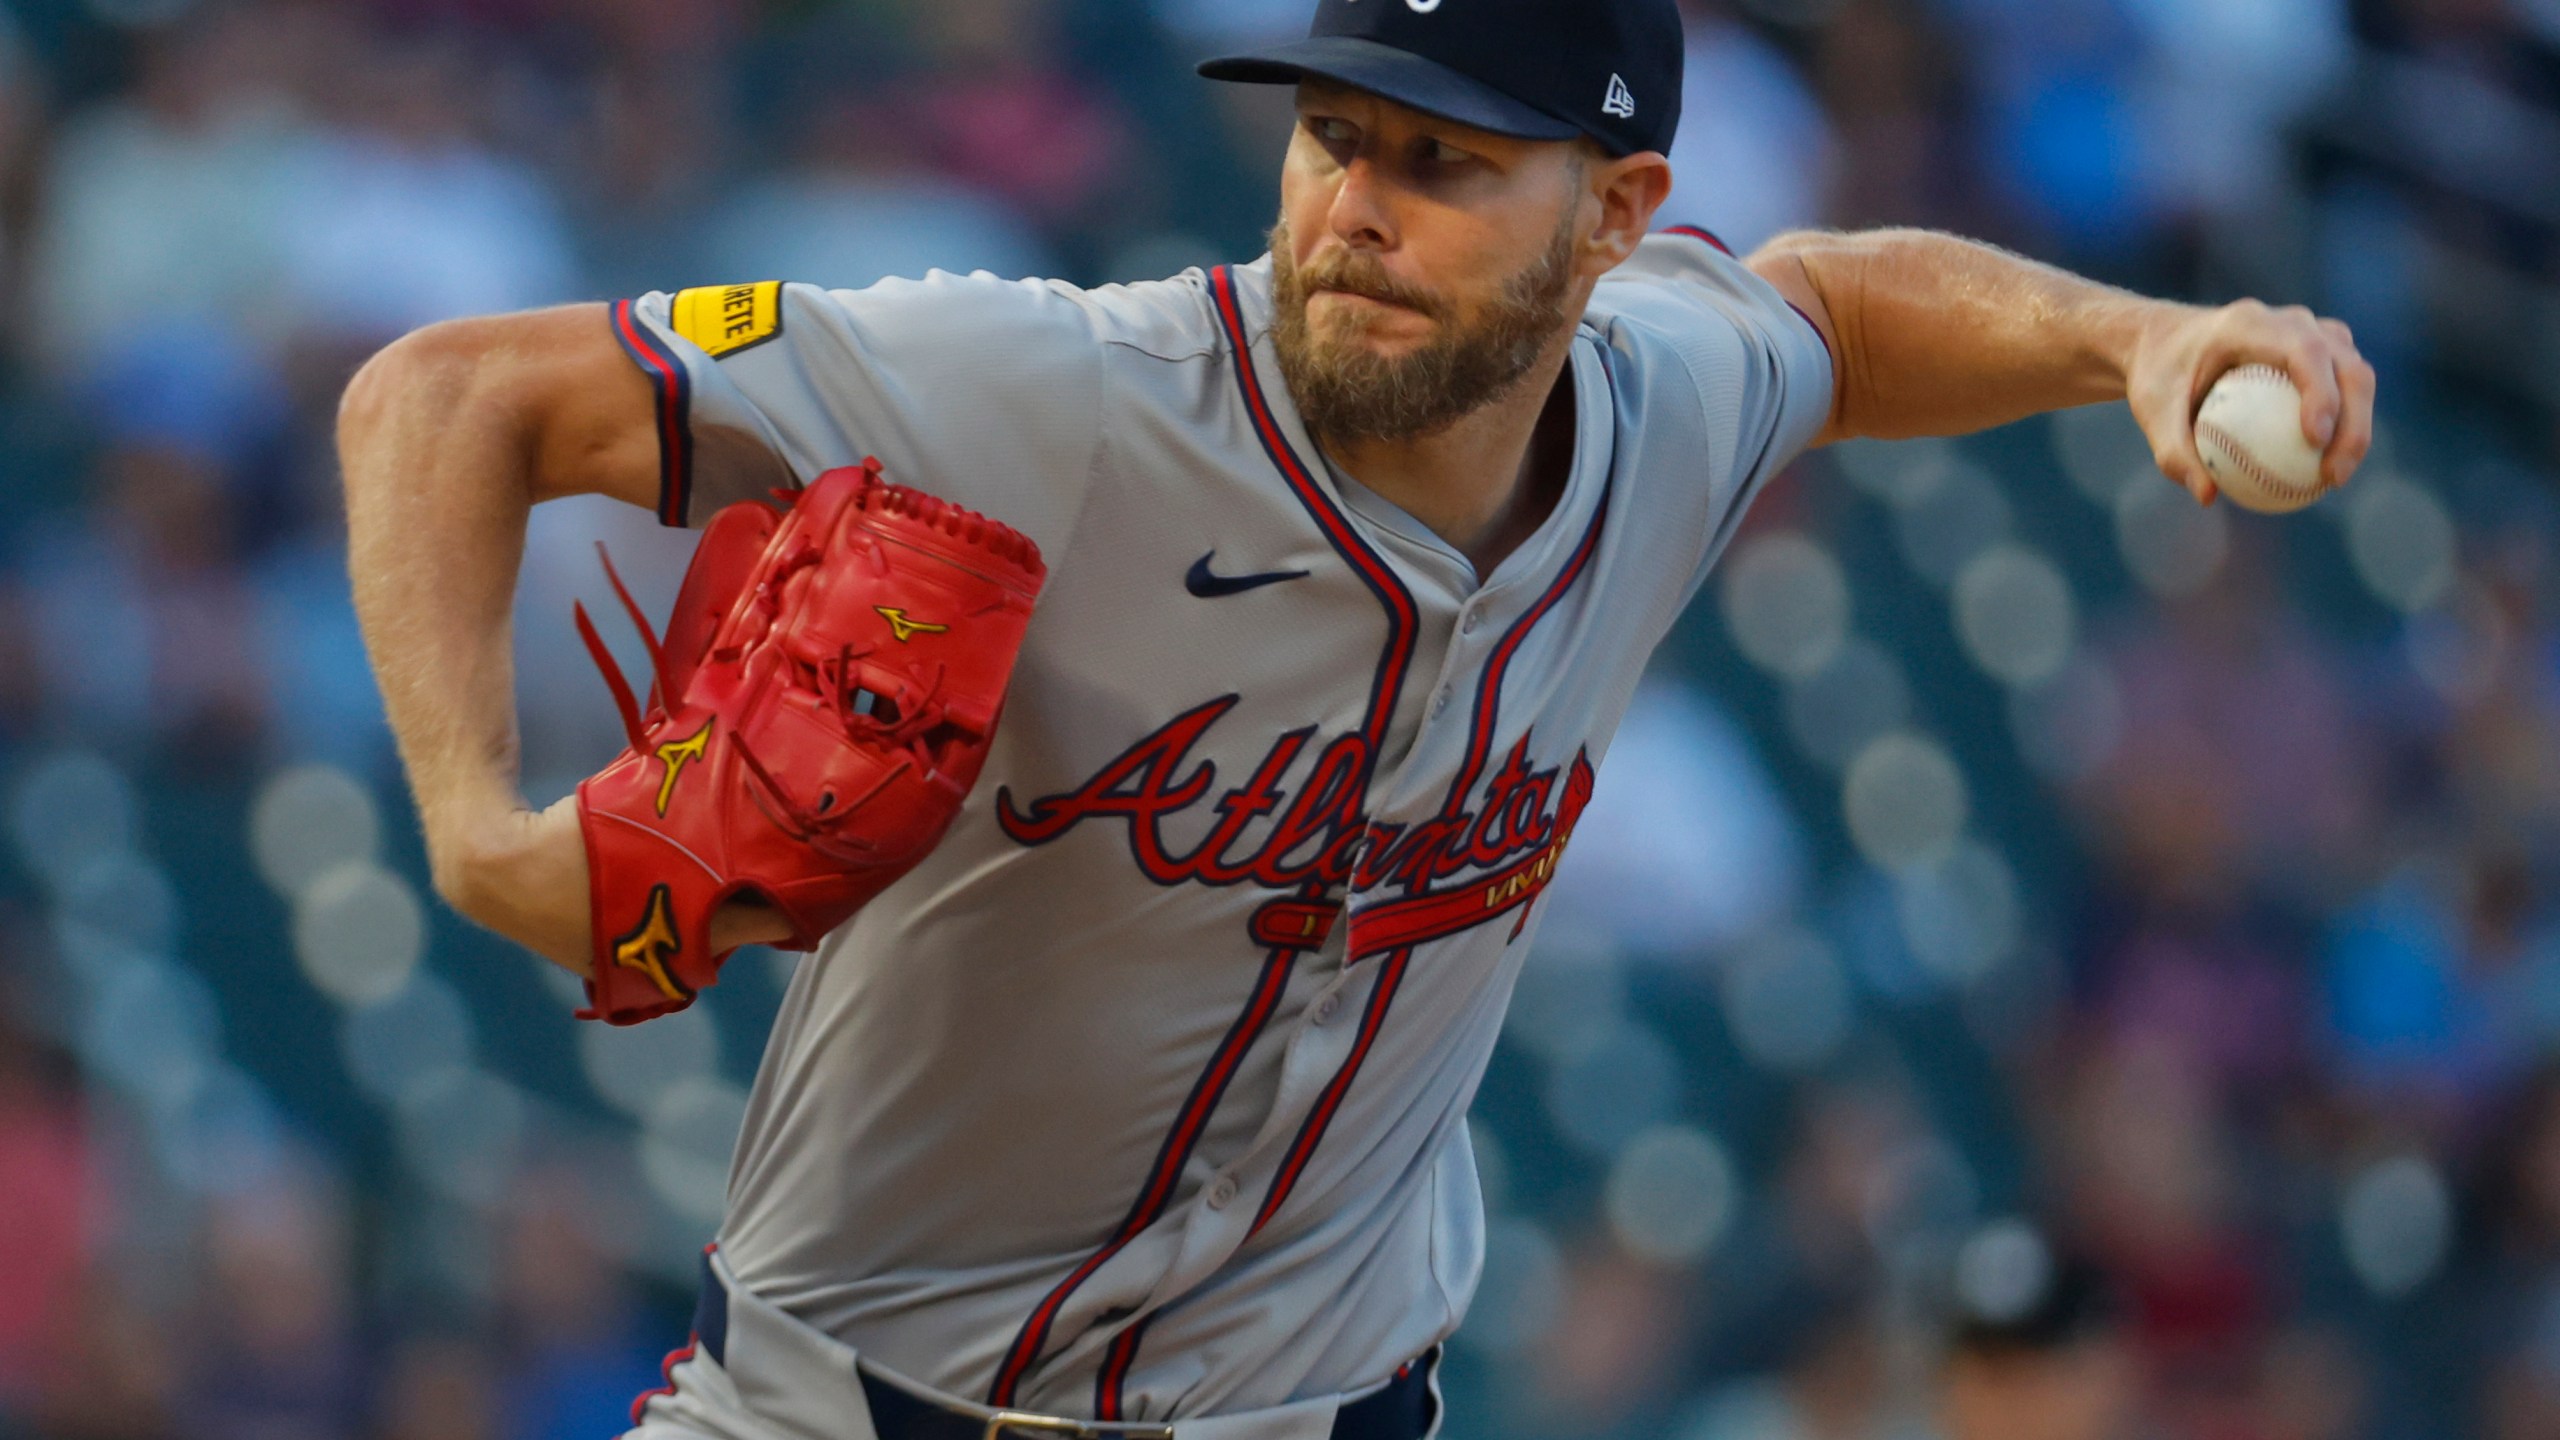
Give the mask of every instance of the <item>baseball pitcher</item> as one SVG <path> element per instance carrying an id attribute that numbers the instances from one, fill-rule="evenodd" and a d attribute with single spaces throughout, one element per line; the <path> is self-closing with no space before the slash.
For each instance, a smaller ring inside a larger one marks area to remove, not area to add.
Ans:
<path id="1" fill-rule="evenodd" d="M 2127 400 L 2169 478 L 2212 500 L 2192 421 L 2211 382 L 2242 364 L 2282 368 L 2334 486 L 2366 453 L 2375 381 L 2343 327 L 2300 310 L 2163 304 L 1937 233 L 1791 234 L 1740 260 L 1702 231 L 1663 227 L 1683 49 L 1674 0 L 1322 0 L 1309 39 L 1202 66 L 1212 79 L 1296 87 L 1270 253 L 1246 263 L 1106 289 L 940 273 L 849 292 L 741 276 L 616 303 L 443 324 L 391 345 L 351 385 L 341 432 L 356 597 L 447 900 L 587 980 L 592 1016 L 628 1024 L 688 1003 L 741 943 L 807 948 L 762 1062 L 690 1339 L 633 1415 L 644 1440 L 971 1440 L 982 1435 L 1421 1440 L 1440 1425 L 1433 1366 L 1477 1286 L 1484 1220 L 1464 1122 L 1554 874 L 1642 670 L 1763 486 L 1806 449 L 1846 438 L 1961 434 L 2059 407 Z M 517 788 L 508 619 L 528 507 L 581 491 L 615 495 L 709 532 L 647 675 L 614 680 L 632 745 L 573 799 L 535 814 Z"/>

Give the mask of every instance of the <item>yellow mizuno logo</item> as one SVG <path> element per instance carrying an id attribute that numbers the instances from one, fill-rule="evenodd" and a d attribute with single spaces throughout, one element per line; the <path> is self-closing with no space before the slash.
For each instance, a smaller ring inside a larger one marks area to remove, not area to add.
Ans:
<path id="1" fill-rule="evenodd" d="M 613 953 L 616 965 L 639 971 L 669 1000 L 683 1002 L 693 998 L 668 969 L 668 963 L 681 949 L 681 942 L 672 922 L 670 888 L 663 883 L 652 887 L 643 921 L 632 932 L 616 940 Z"/>
<path id="2" fill-rule="evenodd" d="M 700 730 L 688 738 L 664 743 L 653 751 L 666 767 L 656 798 L 656 812 L 662 817 L 666 815 L 675 788 L 686 765 L 704 758 L 714 722 L 708 720 Z"/>
<path id="3" fill-rule="evenodd" d="M 949 625 L 928 623 L 912 620 L 903 609 L 883 606 L 874 608 L 891 626 L 893 634 L 899 643 L 908 643 L 916 634 L 940 634 L 949 632 Z"/>

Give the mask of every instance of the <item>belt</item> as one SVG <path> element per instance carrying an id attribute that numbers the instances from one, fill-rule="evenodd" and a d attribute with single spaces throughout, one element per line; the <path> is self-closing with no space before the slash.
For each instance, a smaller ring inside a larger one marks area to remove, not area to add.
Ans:
<path id="1" fill-rule="evenodd" d="M 985 1416 L 950 1408 L 891 1384 L 864 1369 L 859 1376 L 878 1440 L 1001 1440 L 1022 1436 L 1062 1437 L 1066 1440 L 1173 1440 L 1171 1424 L 1104 1422 L 1004 1411 Z M 1432 1381 L 1441 1355 L 1438 1346 L 1400 1368 L 1386 1386 L 1337 1410 L 1330 1440 L 1425 1440 L 1439 1417 Z M 726 1366 L 729 1297 L 722 1277 L 706 1256 L 693 1325 L 695 1345 L 717 1363 Z"/>

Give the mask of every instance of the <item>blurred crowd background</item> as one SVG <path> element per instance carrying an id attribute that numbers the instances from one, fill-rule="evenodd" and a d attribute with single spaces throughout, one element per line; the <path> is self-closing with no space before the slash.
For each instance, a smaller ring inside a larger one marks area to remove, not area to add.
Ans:
<path id="1" fill-rule="evenodd" d="M 2554 0 L 1695 0 L 1672 214 L 1748 247 L 1801 224 L 1945 226 L 2162 294 L 2311 303 L 2350 321 L 2383 375 L 2383 443 L 2353 488 L 2286 522 L 2193 507 L 2155 474 L 2120 407 L 2069 413 L 1957 444 L 1854 445 L 1807 459 L 1773 488 L 1659 665 L 1605 770 L 1475 1117 L 1494 1221 L 1482 1298 L 1451 1352 L 1452 1437 L 1713 1440 L 2317 1440 L 2560 1436 L 2560 15 Z M 940 265 L 1103 283 L 1259 253 L 1287 99 L 1195 82 L 1190 59 L 1305 24 L 1301 0 L 9 0 L 0 5 L 0 1271 L 0 1435 L 77 1440 L 505 1440 L 612 1434 L 671 1346 L 787 958 L 748 954 L 693 1012 L 627 1033 L 571 1022 L 573 986 L 434 904 L 345 591 L 329 421 L 351 367 L 407 327 L 457 314 L 774 276 L 848 286 Z M 567 503 L 536 517 L 519 624 L 529 789 L 547 800 L 619 748 L 617 725 L 567 620 L 602 536 L 663 606 L 687 546 L 634 509 Z"/>

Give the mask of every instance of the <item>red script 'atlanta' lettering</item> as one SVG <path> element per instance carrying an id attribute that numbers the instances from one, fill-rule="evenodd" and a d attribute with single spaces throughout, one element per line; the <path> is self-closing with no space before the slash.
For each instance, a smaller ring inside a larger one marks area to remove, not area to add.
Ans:
<path id="1" fill-rule="evenodd" d="M 1313 729 L 1292 730 L 1277 738 L 1243 784 L 1209 801 L 1218 773 L 1214 761 L 1191 758 L 1206 734 L 1239 700 L 1229 695 L 1187 711 L 1115 757 L 1074 790 L 1018 804 L 1009 788 L 998 792 L 998 820 L 1005 833 L 1024 846 L 1046 845 L 1088 821 L 1125 821 L 1132 858 L 1146 877 L 1161 885 L 1229 886 L 1247 882 L 1277 890 L 1307 885 L 1401 888 L 1408 896 L 1423 896 L 1461 872 L 1498 869 L 1523 856 L 1560 847 L 1568 832 L 1590 784 L 1588 759 L 1578 752 L 1571 766 L 1576 784 L 1559 786 L 1562 767 L 1532 768 L 1524 734 L 1485 782 L 1480 804 L 1410 826 L 1369 822 L 1363 812 L 1371 756 L 1362 737 L 1347 734 L 1322 746 L 1293 795 L 1282 782 L 1313 742 Z M 1203 839 L 1185 849 L 1167 837 L 1167 823 L 1205 804 L 1216 816 Z M 1246 831 L 1267 818 L 1271 823 L 1258 842 L 1247 845 Z"/>

